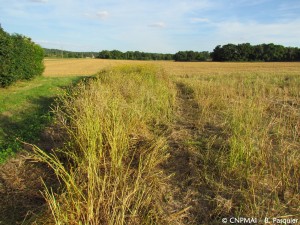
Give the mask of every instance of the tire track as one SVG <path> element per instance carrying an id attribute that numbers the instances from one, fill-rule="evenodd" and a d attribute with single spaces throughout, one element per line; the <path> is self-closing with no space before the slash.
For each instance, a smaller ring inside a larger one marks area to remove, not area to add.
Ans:
<path id="1" fill-rule="evenodd" d="M 196 163 L 197 157 L 195 157 L 197 153 L 195 147 L 194 147 L 188 143 L 196 139 L 196 137 L 200 135 L 197 126 L 197 122 L 200 109 L 198 104 L 195 99 L 193 89 L 183 83 L 176 83 L 177 90 L 176 109 L 176 118 L 173 125 L 171 133 L 168 139 L 170 148 L 170 157 L 164 168 L 167 175 L 171 175 L 169 187 L 170 193 L 168 204 L 170 204 L 168 211 L 172 213 L 178 217 L 177 224 L 199 224 L 197 220 L 199 210 L 202 210 L 198 201 L 199 197 L 196 176 L 197 169 L 196 168 Z"/>

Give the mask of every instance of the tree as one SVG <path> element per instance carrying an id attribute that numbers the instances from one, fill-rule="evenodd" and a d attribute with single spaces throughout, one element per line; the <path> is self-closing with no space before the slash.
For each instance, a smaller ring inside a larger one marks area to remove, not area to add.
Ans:
<path id="1" fill-rule="evenodd" d="M 7 86 L 18 80 L 29 79 L 42 74 L 44 69 L 43 61 L 44 53 L 43 49 L 38 45 L 31 41 L 31 39 L 22 35 L 16 34 L 10 35 L 1 28 L 0 31 L 0 86 L 3 87 Z"/>
<path id="2" fill-rule="evenodd" d="M 7 33 L 1 28 L 0 31 L 0 86 L 3 87 L 7 86 L 16 81 L 17 79 L 16 75 L 13 71 L 13 54 L 12 50 L 13 48 L 13 44 L 12 39 L 11 39 L 9 34 Z"/>
<path id="3" fill-rule="evenodd" d="M 281 45 L 276 45 L 272 43 L 268 44 L 263 44 L 251 46 L 248 42 L 243 44 L 236 45 L 232 44 L 223 45 L 223 46 L 218 45 L 211 54 L 213 61 L 263 61 L 267 62 L 274 61 L 295 61 L 300 59 L 297 55 L 298 48 L 290 48 L 292 47 L 287 48 Z"/>
<path id="4" fill-rule="evenodd" d="M 106 50 L 102 50 L 104 51 L 99 52 L 98 58 L 106 59 L 110 59 L 111 57 L 110 52 Z"/>
<path id="5" fill-rule="evenodd" d="M 217 45 L 211 54 L 211 58 L 212 56 L 213 61 L 225 61 L 224 57 L 223 59 L 224 55 L 224 52 L 222 47 L 220 46 L 222 45 L 218 45 L 218 47 Z"/>
<path id="6" fill-rule="evenodd" d="M 151 53 L 135 51 L 128 51 L 124 53 L 118 50 L 109 51 L 105 50 L 102 50 L 97 56 L 97 58 L 108 59 L 118 59 L 137 60 L 171 60 L 173 59 L 173 55 L 171 54 Z"/>
<path id="7" fill-rule="evenodd" d="M 253 54 L 253 47 L 249 44 L 251 43 L 243 43 L 245 44 L 241 44 L 237 45 L 238 57 L 238 61 L 252 61 L 251 58 Z"/>

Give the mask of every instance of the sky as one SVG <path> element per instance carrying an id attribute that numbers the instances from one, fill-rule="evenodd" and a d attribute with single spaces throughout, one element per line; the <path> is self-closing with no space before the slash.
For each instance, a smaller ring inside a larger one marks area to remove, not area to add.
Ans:
<path id="1" fill-rule="evenodd" d="M 204 51 L 212 51 L 217 45 L 245 43 L 255 44 L 268 43 L 280 44 L 285 46 L 300 47 L 300 0 L 294 0 L 126 0 L 0 0 L 0 22 L 3 29 L 8 32 L 22 34 L 29 37 L 44 48 L 54 48 L 75 51 L 99 51 L 103 50 L 138 51 L 164 53 L 174 53 L 185 50 Z"/>

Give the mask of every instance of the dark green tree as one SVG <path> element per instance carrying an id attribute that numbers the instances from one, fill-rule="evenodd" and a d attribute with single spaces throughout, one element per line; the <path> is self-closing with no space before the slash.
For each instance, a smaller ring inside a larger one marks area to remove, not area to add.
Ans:
<path id="1" fill-rule="evenodd" d="M 31 41 L 31 39 L 22 35 L 16 34 L 11 35 L 7 33 L 1 28 L 0 31 L 0 86 L 3 87 L 7 86 L 18 80 L 30 79 L 34 77 L 42 74 L 44 69 L 43 61 L 44 53 L 43 49 L 38 45 Z"/>
<path id="2" fill-rule="evenodd" d="M 17 77 L 13 70 L 13 65 L 14 61 L 13 56 L 13 50 L 12 52 L 13 46 L 13 41 L 8 33 L 6 33 L 1 27 L 0 30 L 0 87 L 4 87 L 9 85 L 17 80 Z"/>
<path id="3" fill-rule="evenodd" d="M 223 45 L 223 46 L 218 45 L 211 54 L 213 61 L 263 61 L 267 62 L 278 61 L 299 61 L 300 59 L 297 53 L 299 48 L 293 48 L 289 47 L 287 48 L 281 45 L 276 45 L 272 43 L 268 44 L 263 44 L 251 46 L 248 42 L 243 44 L 236 45 L 232 44 Z"/>

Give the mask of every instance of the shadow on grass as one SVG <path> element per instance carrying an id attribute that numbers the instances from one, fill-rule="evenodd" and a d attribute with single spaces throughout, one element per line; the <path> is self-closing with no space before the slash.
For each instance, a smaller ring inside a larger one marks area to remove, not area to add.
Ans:
<path id="1" fill-rule="evenodd" d="M 39 141 L 42 130 L 51 122 L 52 118 L 51 111 L 50 107 L 54 101 L 54 97 L 37 97 L 39 98 L 34 98 L 29 101 L 29 107 L 24 108 L 16 114 L 12 115 L 0 115 L 0 129 L 1 134 L 0 145 L 0 163 L 6 159 L 8 155 L 15 153 L 22 147 L 21 142 L 17 139 L 27 142 L 36 143 Z"/>
<path id="2" fill-rule="evenodd" d="M 0 115 L 0 125 L 3 139 L 0 144 L 1 150 L 1 158 L 4 164 L 0 165 L 0 211 L 0 224 L 20 224 L 26 217 L 29 218 L 36 213 L 39 213 L 44 207 L 45 201 L 40 192 L 44 188 L 40 178 L 47 180 L 51 173 L 46 166 L 40 163 L 33 163 L 29 156 L 25 152 L 18 153 L 23 147 L 19 140 L 36 144 L 40 141 L 42 131 L 51 121 L 52 116 L 50 112 L 50 106 L 54 101 L 54 97 L 38 97 L 28 101 L 30 107 L 26 107 L 14 115 Z M 16 157 L 10 158 L 11 154 L 16 154 Z"/>
<path id="3" fill-rule="evenodd" d="M 15 112 L 5 112 L 0 115 L 0 164 L 4 162 L 9 156 L 13 155 L 21 149 L 22 145 L 20 141 L 28 142 L 34 144 L 38 144 L 41 138 L 42 132 L 51 122 L 53 116 L 51 110 L 51 105 L 54 103 L 55 99 L 54 93 L 53 96 L 31 96 L 26 100 L 26 104 L 22 109 Z M 72 87 L 83 79 L 87 79 L 83 77 L 81 78 L 76 78 L 68 85 L 55 85 L 55 88 L 66 89 Z M 50 95 L 44 89 L 42 95 Z"/>
<path id="4" fill-rule="evenodd" d="M 44 149 L 49 150 L 44 146 L 54 147 L 50 137 L 45 137 L 45 128 L 51 125 L 53 118 L 51 107 L 55 101 L 55 96 L 33 96 L 26 100 L 26 105 L 20 110 L 13 112 L 8 112 L 0 114 L 0 224 L 28 224 L 23 222 L 46 211 L 45 202 L 41 192 L 44 188 L 44 184 L 56 191 L 59 184 L 52 170 L 46 165 L 42 163 L 33 161 L 31 156 L 25 151 L 21 151 L 24 146 L 19 140 L 40 146 Z M 76 79 L 72 84 L 59 87 L 65 89 L 72 87 L 82 79 Z M 14 155 L 16 157 L 8 157 Z M 44 183 L 40 180 L 43 179 Z"/>
<path id="5" fill-rule="evenodd" d="M 24 224 L 21 222 L 45 210 L 45 200 L 41 193 L 44 188 L 41 178 L 48 184 L 53 184 L 58 183 L 53 178 L 53 173 L 47 169 L 47 166 L 41 163 L 34 163 L 28 158 L 24 152 L 13 159 L 9 159 L 5 164 L 0 165 L 0 224 Z"/>

